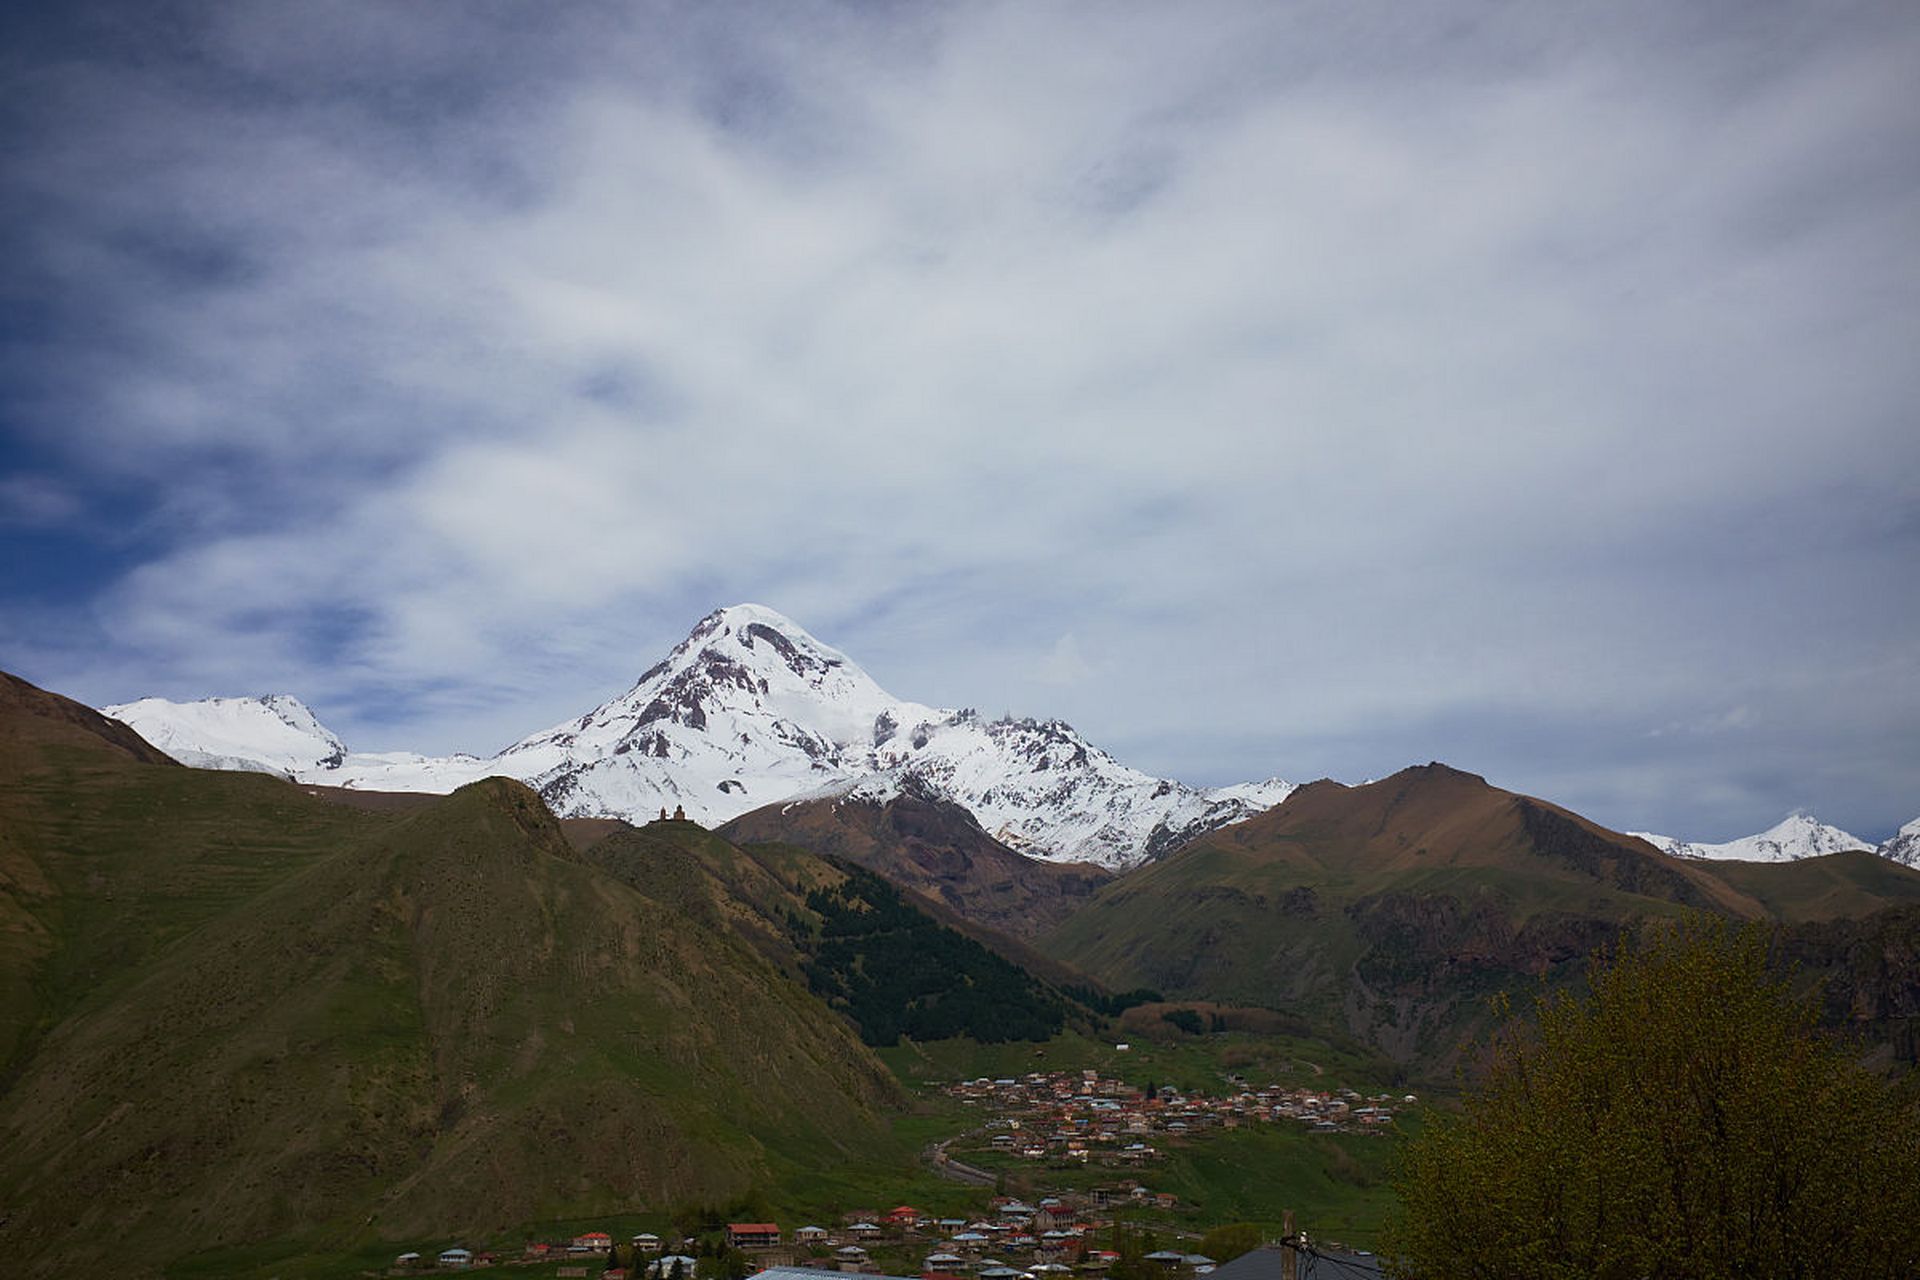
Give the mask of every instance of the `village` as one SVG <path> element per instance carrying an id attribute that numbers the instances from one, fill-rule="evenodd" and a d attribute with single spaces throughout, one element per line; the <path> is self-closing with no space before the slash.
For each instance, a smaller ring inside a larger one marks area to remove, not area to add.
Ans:
<path id="1" fill-rule="evenodd" d="M 932 1280 L 1035 1280 L 1071 1274 L 1099 1277 L 1122 1258 L 1120 1252 L 1099 1246 L 1099 1233 L 1113 1227 L 1112 1208 L 1152 1201 L 1152 1193 L 1132 1181 L 1092 1193 L 1044 1197 L 1030 1205 L 1013 1196 L 995 1195 L 981 1216 L 936 1218 L 906 1204 L 881 1212 L 848 1212 L 834 1228 L 808 1224 L 786 1232 L 776 1223 L 728 1223 L 724 1241 L 749 1274 L 791 1269 L 875 1275 L 888 1274 L 887 1266 Z M 456 1245 L 431 1256 L 409 1250 L 395 1258 L 392 1271 L 453 1270 L 561 1261 L 556 1277 L 609 1280 L 690 1280 L 725 1274 L 723 1259 L 694 1255 L 695 1241 L 641 1233 L 622 1243 L 597 1230 L 560 1242 L 528 1242 L 519 1253 L 477 1252 Z M 1212 1271 L 1212 1259 L 1175 1250 L 1157 1250 L 1145 1256 L 1172 1277 L 1202 1275 Z"/>
<path id="2" fill-rule="evenodd" d="M 843 1212 L 831 1226 L 814 1223 L 787 1230 L 772 1222 L 732 1222 L 724 1229 L 725 1257 L 700 1248 L 694 1240 L 641 1232 L 624 1241 L 598 1230 L 560 1241 L 529 1241 L 518 1253 L 472 1251 L 457 1245 L 432 1255 L 408 1251 L 394 1260 L 393 1273 L 555 1263 L 558 1280 L 721 1280 L 785 1270 L 919 1276 L 926 1280 L 1057 1280 L 1068 1275 L 1101 1278 L 1122 1261 L 1115 1224 L 1147 1215 L 1163 1219 L 1180 1208 L 1177 1197 L 1127 1176 L 1109 1183 L 1050 1187 L 1026 1197 L 994 1193 L 976 1216 L 934 1216 L 909 1205 Z M 1398 1107 L 1415 1103 L 1415 1095 L 1362 1094 L 1349 1088 L 1324 1089 L 1243 1086 L 1220 1096 L 1123 1082 L 1090 1069 L 966 1080 L 943 1086 L 947 1096 L 990 1113 L 980 1124 L 927 1150 L 928 1162 L 949 1179 L 999 1189 L 1014 1166 L 1069 1171 L 1098 1167 L 1127 1171 L 1161 1159 L 1168 1144 L 1195 1140 L 1207 1133 L 1260 1124 L 1296 1124 L 1316 1133 L 1383 1134 Z M 1143 1259 L 1170 1280 L 1209 1275 L 1215 1260 L 1187 1248 L 1148 1249 Z M 1167 1231 L 1168 1245 L 1193 1244 L 1195 1233 Z"/>
<path id="3" fill-rule="evenodd" d="M 982 1126 L 987 1150 L 1057 1167 L 1077 1165 L 1139 1166 L 1160 1158 L 1165 1141 L 1183 1139 L 1210 1129 L 1232 1129 L 1258 1123 L 1293 1123 L 1320 1133 L 1384 1133 L 1396 1106 L 1414 1104 L 1415 1095 L 1363 1095 L 1353 1089 L 1245 1088 L 1221 1097 L 1150 1086 L 1143 1088 L 1089 1070 L 1031 1073 L 1019 1078 L 977 1079 L 949 1085 L 946 1092 L 965 1102 L 992 1109 L 996 1114 Z M 964 1137 L 947 1146 L 966 1144 Z"/>

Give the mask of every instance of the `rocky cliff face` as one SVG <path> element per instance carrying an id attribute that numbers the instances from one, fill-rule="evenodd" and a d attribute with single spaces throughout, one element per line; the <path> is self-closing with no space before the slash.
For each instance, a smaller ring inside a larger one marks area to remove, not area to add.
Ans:
<path id="1" fill-rule="evenodd" d="M 1920 907 L 1903 905 L 1864 918 L 1805 924 L 1782 930 L 1776 946 L 1783 970 L 1812 985 L 1824 1024 L 1872 1043 L 1883 1044 L 1896 1059 L 1909 1065 L 1920 1062 Z"/>

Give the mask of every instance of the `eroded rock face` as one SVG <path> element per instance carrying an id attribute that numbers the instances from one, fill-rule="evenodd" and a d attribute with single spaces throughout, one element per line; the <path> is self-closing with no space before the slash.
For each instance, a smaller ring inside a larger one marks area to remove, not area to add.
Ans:
<path id="1" fill-rule="evenodd" d="M 1899 1060 L 1909 1063 L 1920 1062 L 1920 906 L 1891 908 L 1860 919 L 1804 924 L 1782 929 L 1777 937 L 1776 954 L 1781 968 L 1815 993 L 1823 1023 L 1867 1040 L 1889 1044 Z"/>

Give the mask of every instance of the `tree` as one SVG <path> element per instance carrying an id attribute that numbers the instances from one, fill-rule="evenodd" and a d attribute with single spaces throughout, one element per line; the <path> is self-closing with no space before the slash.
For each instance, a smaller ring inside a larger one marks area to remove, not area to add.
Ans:
<path id="1" fill-rule="evenodd" d="M 1161 1280 L 1165 1273 L 1157 1265 L 1146 1260 L 1145 1255 L 1157 1248 L 1157 1242 L 1151 1232 L 1143 1234 L 1127 1221 L 1124 1214 L 1116 1215 L 1112 1228 L 1111 1249 L 1120 1256 L 1108 1269 L 1109 1280 Z"/>
<path id="2" fill-rule="evenodd" d="M 1402 1206 L 1386 1242 L 1396 1276 L 1588 1280 L 1653 1276 L 1888 1277 L 1920 1275 L 1920 1115 L 1814 1028 L 1812 1007 L 1767 973 L 1765 932 L 1694 919 L 1593 957 L 1587 996 L 1541 999 L 1533 1028 L 1515 1025 L 1495 1039 L 1486 1078 L 1457 1115 L 1432 1117 L 1403 1153 L 1395 1176 Z"/>

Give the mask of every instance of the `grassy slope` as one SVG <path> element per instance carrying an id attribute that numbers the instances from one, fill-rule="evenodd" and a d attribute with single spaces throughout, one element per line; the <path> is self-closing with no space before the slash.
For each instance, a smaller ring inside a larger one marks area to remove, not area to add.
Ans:
<path id="1" fill-rule="evenodd" d="M 12 705 L 1 744 L 7 980 L 4 1032 L 14 1071 L 0 1102 L 0 1242 L 14 1274 L 53 1273 L 111 1258 L 137 1273 L 186 1253 L 274 1239 L 323 1254 L 427 1234 L 500 1232 L 526 1221 L 591 1213 L 658 1211 L 686 1200 L 726 1199 L 785 1171 L 826 1168 L 899 1147 L 891 1131 L 898 1086 L 839 1019 L 728 931 L 712 929 L 664 883 L 647 896 L 579 860 L 537 798 L 517 784 L 492 779 L 414 813 L 382 814 L 322 803 L 275 779 L 149 763 L 83 725 L 79 730 Z"/>
<path id="2" fill-rule="evenodd" d="M 1046 949 L 1117 987 L 1149 985 L 1174 995 L 1271 1006 L 1352 1031 L 1431 1076 L 1446 1076 L 1460 1040 L 1487 1025 L 1485 998 L 1502 989 L 1521 995 L 1547 980 L 1571 981 L 1591 948 L 1639 921 L 1704 909 L 1743 918 L 1823 918 L 1920 898 L 1920 875 L 1863 854 L 1783 866 L 1683 863 L 1549 805 L 1517 797 L 1442 766 L 1427 766 L 1366 787 L 1315 784 L 1270 813 L 1217 832 L 1114 883 L 1045 939 Z"/>
<path id="3" fill-rule="evenodd" d="M 1791 924 L 1861 917 L 1902 902 L 1920 902 L 1920 873 L 1868 851 L 1858 850 L 1785 863 L 1717 862 L 1702 864 L 1703 869 L 1760 903 L 1770 917 Z"/>
<path id="4" fill-rule="evenodd" d="M 0 673 L 0 887 L 0 1088 L 16 1075 L 24 1059 L 56 1023 L 77 1011 L 111 1000 L 152 956 L 228 909 L 378 825 L 371 815 L 320 805 L 284 782 L 258 774 L 192 771 L 173 764 L 124 727 Z"/>
<path id="5" fill-rule="evenodd" d="M 665 1227 L 676 1206 L 742 1199 L 791 1224 L 904 1200 L 952 1214 L 977 1206 L 980 1192 L 936 1179 L 916 1158 L 924 1145 L 965 1128 L 969 1117 L 936 1093 L 902 1109 L 898 1089 L 840 1022 L 779 973 L 794 958 L 779 925 L 798 894 L 841 873 L 804 850 L 766 846 L 743 851 L 682 823 L 600 833 L 579 854 L 525 789 L 495 780 L 446 799 L 366 808 L 324 802 L 270 777 L 182 770 L 74 714 L 66 721 L 11 720 L 0 742 L 0 920 L 6 924 L 4 1032 L 16 1073 L 0 1101 L 0 1245 L 21 1275 L 113 1263 L 130 1274 L 343 1276 L 381 1265 L 402 1248 L 486 1243 L 512 1250 L 522 1235 Z M 1168 1188 L 1215 1214 L 1256 1218 L 1252 1175 L 1299 1207 L 1334 1203 L 1356 1184 L 1339 1158 L 1294 1135 L 1230 1136 L 1167 1165 Z M 1219 1075 L 1222 1037 L 1140 1046 L 1125 1065 L 1194 1088 Z M 1239 1067 L 1341 1071 L 1347 1050 L 1306 1040 L 1233 1049 Z M 1117 1066 L 1111 1044 L 1068 1036 L 1042 1049 L 1055 1065 Z M 907 1054 L 1030 1062 L 1034 1048 L 949 1042 Z M 1330 1175 L 1338 1186 L 1317 1201 L 1312 1185 Z"/>

